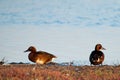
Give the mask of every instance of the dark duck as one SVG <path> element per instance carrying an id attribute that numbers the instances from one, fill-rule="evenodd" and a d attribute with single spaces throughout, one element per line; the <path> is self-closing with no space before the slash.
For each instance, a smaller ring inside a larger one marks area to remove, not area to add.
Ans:
<path id="1" fill-rule="evenodd" d="M 40 64 L 46 64 L 50 62 L 55 58 L 56 58 L 56 56 L 47 52 L 43 51 L 37 51 L 35 47 L 34 46 L 30 46 L 26 51 L 23 52 L 30 52 L 28 56 L 29 60 L 35 63 Z"/>
<path id="2" fill-rule="evenodd" d="M 93 53 L 91 53 L 89 58 L 91 66 L 92 65 L 100 65 L 101 63 L 101 66 L 104 60 L 104 56 L 105 57 L 103 52 L 99 50 L 105 50 L 107 49 L 103 48 L 101 44 L 97 44 L 95 47 L 95 50 L 91 52 Z"/>

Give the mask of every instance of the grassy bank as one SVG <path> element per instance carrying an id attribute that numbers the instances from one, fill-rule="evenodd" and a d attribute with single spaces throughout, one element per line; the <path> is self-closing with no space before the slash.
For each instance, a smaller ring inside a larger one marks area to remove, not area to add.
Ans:
<path id="1" fill-rule="evenodd" d="M 104 66 L 68 66 L 52 65 L 41 65 L 37 66 L 34 70 L 34 66 L 36 65 L 26 64 L 20 64 L 22 65 L 16 64 L 18 65 L 1 65 L 0 68 L 0 80 L 120 80 L 120 66 L 106 66 L 108 65 Z"/>

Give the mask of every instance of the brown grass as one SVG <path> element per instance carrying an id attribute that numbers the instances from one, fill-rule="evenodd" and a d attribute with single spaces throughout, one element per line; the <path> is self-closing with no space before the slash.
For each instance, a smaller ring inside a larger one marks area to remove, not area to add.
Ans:
<path id="1" fill-rule="evenodd" d="M 37 66 L 35 70 L 33 69 L 35 65 L 25 64 L 27 65 L 23 64 L 22 65 L 16 64 L 18 65 L 1 65 L 0 68 L 0 80 L 120 80 L 120 66 L 68 66 L 52 65 L 41 65 Z"/>

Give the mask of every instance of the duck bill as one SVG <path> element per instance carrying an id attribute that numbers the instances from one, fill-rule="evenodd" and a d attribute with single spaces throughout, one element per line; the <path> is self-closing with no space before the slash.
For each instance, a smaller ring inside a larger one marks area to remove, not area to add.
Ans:
<path id="1" fill-rule="evenodd" d="M 102 47 L 101 49 L 103 50 L 107 50 L 106 49 Z"/>
<path id="2" fill-rule="evenodd" d="M 30 50 L 26 50 L 23 52 L 28 52 Z"/>

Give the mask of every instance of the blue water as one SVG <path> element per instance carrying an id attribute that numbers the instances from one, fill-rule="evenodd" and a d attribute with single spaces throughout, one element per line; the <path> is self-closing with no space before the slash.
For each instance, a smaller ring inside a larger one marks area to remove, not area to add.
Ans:
<path id="1" fill-rule="evenodd" d="M 0 50 L 1 50 L 0 54 L 0 58 L 1 60 L 4 56 L 8 62 L 15 62 L 13 61 L 22 62 L 30 62 L 27 57 L 28 54 L 22 52 L 27 48 L 32 45 L 36 46 L 38 50 L 43 50 L 54 54 L 58 56 L 58 58 L 54 61 L 57 62 L 66 62 L 72 61 L 74 60 L 78 62 L 82 62 L 87 64 L 89 63 L 88 59 L 91 52 L 94 48 L 94 46 L 98 43 L 100 43 L 107 48 L 109 48 L 105 51 L 103 51 L 105 54 L 105 60 L 104 64 L 119 64 L 120 58 L 119 60 L 120 54 L 119 56 L 120 40 L 119 36 L 120 34 L 120 1 L 118 0 L 70 0 L 38 0 L 0 0 L 0 39 L 0 46 L 1 44 Z"/>

